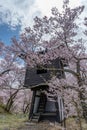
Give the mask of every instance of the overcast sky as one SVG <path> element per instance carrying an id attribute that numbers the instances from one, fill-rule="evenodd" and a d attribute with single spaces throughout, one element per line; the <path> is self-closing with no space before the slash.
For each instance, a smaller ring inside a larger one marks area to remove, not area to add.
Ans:
<path id="1" fill-rule="evenodd" d="M 5 43 L 10 44 L 10 39 L 12 36 L 16 36 L 17 37 L 20 31 L 21 30 L 26 27 L 29 26 L 31 26 L 33 22 L 33 18 L 37 15 L 40 17 L 44 16 L 45 15 L 49 17 L 51 13 L 51 8 L 56 6 L 59 10 L 61 10 L 62 4 L 62 0 L 0 0 L 0 40 L 4 41 Z M 86 15 L 87 8 L 87 4 L 86 0 L 70 0 L 70 5 L 71 7 L 75 7 L 81 5 L 85 5 L 85 10 L 83 14 L 83 16 Z"/>

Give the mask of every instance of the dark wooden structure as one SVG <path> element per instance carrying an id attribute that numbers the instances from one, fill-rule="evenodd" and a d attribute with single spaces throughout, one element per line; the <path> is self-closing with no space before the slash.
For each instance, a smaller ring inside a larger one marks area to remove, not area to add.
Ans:
<path id="1" fill-rule="evenodd" d="M 29 119 L 32 121 L 39 122 L 37 121 L 46 120 L 61 122 L 64 118 L 63 107 L 63 102 L 62 97 L 59 97 L 55 100 L 54 101 L 49 99 L 45 93 L 44 94 L 44 89 L 46 92 L 46 90 L 48 91 L 49 90 L 49 86 L 46 83 L 47 81 L 51 79 L 53 74 L 56 74 L 58 78 L 65 78 L 64 71 L 63 72 L 63 67 L 67 65 L 64 63 L 63 65 L 62 59 L 61 61 L 58 57 L 58 59 L 52 61 L 51 64 L 49 64 L 42 66 L 38 66 L 34 68 L 27 67 L 25 77 L 25 81 L 24 86 L 31 89 L 33 92 L 32 98 L 30 111 L 29 115 Z M 52 98 L 54 98 L 52 94 L 52 97 L 49 97 Z"/>

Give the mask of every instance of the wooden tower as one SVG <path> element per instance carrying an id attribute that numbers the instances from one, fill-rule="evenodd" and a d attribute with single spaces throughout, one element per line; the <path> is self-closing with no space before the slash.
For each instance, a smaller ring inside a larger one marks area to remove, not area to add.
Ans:
<path id="1" fill-rule="evenodd" d="M 62 97 L 59 97 L 58 95 L 58 100 L 56 101 L 49 100 L 49 99 L 45 93 L 44 94 L 44 90 L 47 91 L 49 90 L 49 86 L 46 84 L 46 80 L 47 81 L 51 79 L 51 76 L 52 70 L 48 69 L 45 68 L 54 68 L 57 70 L 56 74 L 58 78 L 63 78 L 65 77 L 63 69 L 64 66 L 66 66 L 66 64 L 63 64 L 62 59 L 61 61 L 58 57 L 58 59 L 52 61 L 51 64 L 48 64 L 43 67 L 40 66 L 38 67 L 33 68 L 27 67 L 25 77 L 25 81 L 24 86 L 32 90 L 33 92 L 32 98 L 30 111 L 29 114 L 29 118 L 32 122 L 33 121 L 37 122 L 43 120 L 48 120 L 52 121 L 61 122 L 64 118 L 63 105 L 63 101 Z M 58 70 L 57 69 L 61 69 L 62 70 Z M 54 98 L 52 97 L 54 96 L 50 97 L 50 98 Z"/>

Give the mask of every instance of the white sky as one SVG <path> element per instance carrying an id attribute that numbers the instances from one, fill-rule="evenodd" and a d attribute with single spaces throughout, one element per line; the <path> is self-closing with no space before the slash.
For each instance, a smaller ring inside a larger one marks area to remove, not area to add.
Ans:
<path id="1" fill-rule="evenodd" d="M 51 12 L 51 8 L 53 7 L 57 7 L 60 11 L 61 10 L 62 4 L 62 0 L 0 0 L 0 21 L 1 25 L 3 23 L 9 24 L 9 25 L 14 28 L 16 25 L 20 24 L 22 28 L 26 27 L 27 26 L 32 25 L 33 18 L 37 15 L 40 16 L 45 16 L 43 15 L 50 16 Z M 75 7 L 82 4 L 85 4 L 85 6 L 87 5 L 86 2 L 86 0 L 70 0 L 70 5 L 71 7 Z"/>

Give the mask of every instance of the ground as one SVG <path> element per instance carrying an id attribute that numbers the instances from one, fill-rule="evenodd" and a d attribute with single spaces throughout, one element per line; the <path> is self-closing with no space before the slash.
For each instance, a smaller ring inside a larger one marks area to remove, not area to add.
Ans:
<path id="1" fill-rule="evenodd" d="M 60 126 L 62 125 L 55 122 L 54 123 L 52 122 L 46 121 L 38 123 L 33 123 L 28 121 L 28 114 L 24 115 L 26 114 L 14 114 L 0 113 L 0 130 L 64 130 L 63 127 Z M 67 130 L 79 130 L 79 126 L 78 122 L 76 122 L 74 118 L 69 118 L 66 122 Z M 87 130 L 87 122 L 86 124 L 84 120 L 82 120 L 83 130 Z"/>
<path id="2" fill-rule="evenodd" d="M 32 123 L 26 122 L 24 126 L 17 129 L 20 130 L 65 130 L 64 128 L 65 127 L 60 126 L 62 125 L 55 122 L 56 123 L 54 123 L 46 121 L 44 122 L 36 123 Z M 66 124 L 67 125 L 67 129 L 66 130 L 76 130 L 80 130 L 79 125 L 78 123 L 75 123 L 73 119 L 69 119 Z M 85 123 L 83 123 L 83 129 L 81 130 L 87 130 L 87 124 Z"/>
<path id="3" fill-rule="evenodd" d="M 12 114 L 4 113 L 0 113 L 0 130 L 17 130 L 20 126 L 24 126 L 26 119 L 27 121 L 27 116 L 23 114 Z"/>
<path id="4" fill-rule="evenodd" d="M 35 123 L 31 123 L 27 122 L 27 123 L 24 127 L 20 128 L 17 129 L 19 130 L 61 130 L 61 126 L 57 124 L 56 125 L 53 123 L 49 122 L 45 121 L 47 122 Z"/>

